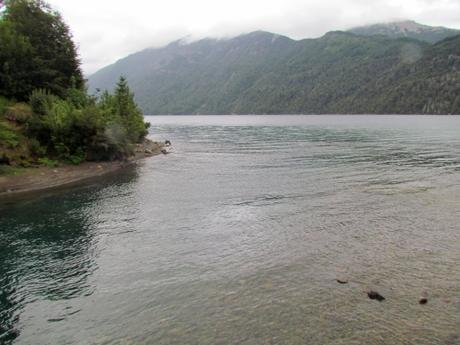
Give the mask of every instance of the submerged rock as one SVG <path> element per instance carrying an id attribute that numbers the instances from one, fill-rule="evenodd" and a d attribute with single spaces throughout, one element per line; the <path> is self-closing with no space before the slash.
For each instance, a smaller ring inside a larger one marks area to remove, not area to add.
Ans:
<path id="1" fill-rule="evenodd" d="M 368 290 L 367 294 L 370 299 L 379 301 L 380 302 L 384 301 L 386 299 L 382 295 L 375 291 L 371 291 L 373 290 L 369 291 Z"/>
<path id="2" fill-rule="evenodd" d="M 419 299 L 419 304 L 423 305 L 427 304 L 428 300 L 427 298 L 423 297 Z"/>

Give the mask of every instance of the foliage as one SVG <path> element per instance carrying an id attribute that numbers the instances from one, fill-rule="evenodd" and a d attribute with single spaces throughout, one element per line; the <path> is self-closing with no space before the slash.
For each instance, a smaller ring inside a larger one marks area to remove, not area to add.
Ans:
<path id="1" fill-rule="evenodd" d="M 30 104 L 34 113 L 38 115 L 44 115 L 48 113 L 51 109 L 53 104 L 58 98 L 46 90 L 44 89 L 37 89 L 32 91 L 29 101 Z"/>
<path id="2" fill-rule="evenodd" d="M 32 116 L 32 111 L 31 107 L 27 104 L 23 103 L 18 103 L 11 106 L 7 107 L 5 111 L 4 112 L 4 116 L 7 120 L 15 122 L 19 124 L 22 124 L 27 122 Z"/>
<path id="3" fill-rule="evenodd" d="M 61 16 L 42 0 L 6 0 L 0 23 L 0 165 L 16 165 L 27 166 L 34 162 L 52 167 L 61 162 L 79 164 L 85 160 L 105 160 L 124 159 L 133 153 L 133 145 L 143 140 L 147 133 L 142 114 L 134 101 L 134 97 L 129 88 L 126 79 L 121 78 L 113 95 L 105 91 L 99 99 L 88 95 L 85 88 L 75 47 L 68 28 L 62 20 Z"/>
<path id="4" fill-rule="evenodd" d="M 15 98 L 19 100 L 25 100 L 30 91 L 33 84 L 33 77 L 32 72 L 35 67 L 32 60 L 33 52 L 32 46 L 27 38 L 17 32 L 9 21 L 1 20 L 0 23 L 0 95 L 10 99 Z"/>
<path id="5" fill-rule="evenodd" d="M 13 103 L 11 101 L 4 97 L 0 96 L 0 116 L 2 116 L 8 107 L 12 105 Z"/>
<path id="6" fill-rule="evenodd" d="M 20 143 L 20 139 L 17 133 L 13 130 L 6 124 L 4 122 L 0 122 L 0 146 L 3 146 L 7 148 L 12 149 L 18 147 Z"/>
<path id="7" fill-rule="evenodd" d="M 28 147 L 30 154 L 34 157 L 41 157 L 45 156 L 46 152 L 46 150 L 40 143 L 37 139 L 33 138 L 31 138 L 28 143 Z"/>
<path id="8" fill-rule="evenodd" d="M 120 78 L 119 88 L 115 94 L 104 93 L 99 100 L 89 96 L 80 90 L 75 89 L 71 90 L 72 96 L 65 99 L 61 99 L 44 90 L 35 90 L 29 100 L 35 114 L 28 123 L 28 135 L 37 140 L 41 147 L 44 147 L 48 156 L 76 164 L 86 160 L 106 160 L 123 159 L 132 153 L 131 144 L 142 141 L 147 133 L 142 115 L 134 102 L 132 94 L 124 78 Z"/>
<path id="9" fill-rule="evenodd" d="M 51 168 L 57 167 L 59 166 L 59 162 L 58 161 L 46 158 L 39 158 L 38 161 L 41 164 Z"/>
<path id="10" fill-rule="evenodd" d="M 58 96 L 63 98 L 67 96 L 67 91 L 73 86 L 81 89 L 84 83 L 77 52 L 68 27 L 64 22 L 60 14 L 54 11 L 43 0 L 7 0 L 0 27 L 0 95 L 22 101 L 26 101 L 33 89 L 46 89 Z"/>
<path id="11" fill-rule="evenodd" d="M 127 131 L 128 139 L 133 142 L 139 142 L 144 138 L 147 133 L 146 126 L 144 122 L 142 113 L 135 103 L 133 94 L 132 94 L 124 77 L 120 77 L 119 81 L 117 84 L 113 98 L 108 100 L 109 102 L 113 102 L 112 111 L 113 118 L 121 120 L 121 123 Z"/>

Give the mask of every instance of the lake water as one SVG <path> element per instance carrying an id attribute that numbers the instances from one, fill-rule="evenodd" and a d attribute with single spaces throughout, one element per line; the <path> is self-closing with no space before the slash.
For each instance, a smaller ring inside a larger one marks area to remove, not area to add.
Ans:
<path id="1" fill-rule="evenodd" d="M 152 139 L 173 141 L 174 154 L 150 158 L 133 167 L 82 186 L 43 195 L 33 200 L 9 202 L 0 206 L 0 344 L 375 344 L 460 345 L 460 117 L 370 116 L 195 116 L 191 117 L 149 117 Z M 387 298 L 382 302 L 370 300 L 365 292 L 371 288 Z M 418 304 L 421 295 L 429 298 L 426 305 Z M 349 280 L 348 285 L 337 284 L 336 279 Z"/>

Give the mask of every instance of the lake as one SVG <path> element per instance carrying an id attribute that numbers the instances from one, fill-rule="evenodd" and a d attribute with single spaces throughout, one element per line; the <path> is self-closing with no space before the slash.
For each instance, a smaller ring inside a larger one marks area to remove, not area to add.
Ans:
<path id="1" fill-rule="evenodd" d="M 460 117 L 446 116 L 167 116 L 148 118 L 152 139 L 173 141 L 174 154 L 149 158 L 130 168 L 80 186 L 42 195 L 32 200 L 20 200 L 0 205 L 0 344 L 375 344 L 460 345 Z M 366 291 L 375 290 L 386 298 L 382 303 L 368 298 Z M 418 304 L 422 295 L 428 299 L 427 305 Z M 336 279 L 347 280 L 348 284 L 338 284 Z"/>

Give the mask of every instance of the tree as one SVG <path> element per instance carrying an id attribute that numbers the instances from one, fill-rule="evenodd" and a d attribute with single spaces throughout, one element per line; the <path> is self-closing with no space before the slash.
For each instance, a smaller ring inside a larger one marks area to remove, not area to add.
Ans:
<path id="1" fill-rule="evenodd" d="M 84 85 L 83 75 L 80 68 L 80 63 L 75 46 L 69 29 L 58 12 L 52 10 L 48 4 L 41 0 L 5 0 L 5 9 L 1 23 L 9 28 L 9 36 L 13 35 L 21 40 L 30 44 L 29 61 L 21 70 L 21 74 L 27 74 L 29 79 L 21 83 L 24 89 L 11 96 L 19 100 L 26 100 L 33 89 L 46 89 L 60 97 L 64 98 L 68 89 L 74 86 L 82 89 Z M 0 56 L 0 66 L 10 65 L 12 60 L 7 57 L 24 53 L 15 46 L 7 46 L 10 55 Z M 16 78 L 16 71 L 6 70 L 12 79 Z M 4 93 L 7 86 L 0 84 L 0 92 Z"/>
<path id="2" fill-rule="evenodd" d="M 32 91 L 32 77 L 30 71 L 34 68 L 32 61 L 33 49 L 29 41 L 23 36 L 18 34 L 11 26 L 9 22 L 4 21 L 0 21 L 0 95 L 9 98 L 15 98 L 19 100 L 26 100 Z"/>
<path id="3" fill-rule="evenodd" d="M 135 102 L 133 93 L 130 90 L 126 78 L 121 76 L 116 86 L 114 95 L 115 111 L 116 116 L 119 116 L 122 123 L 128 134 L 129 139 L 134 142 L 140 142 L 146 136 L 147 132 L 142 113 Z"/>

